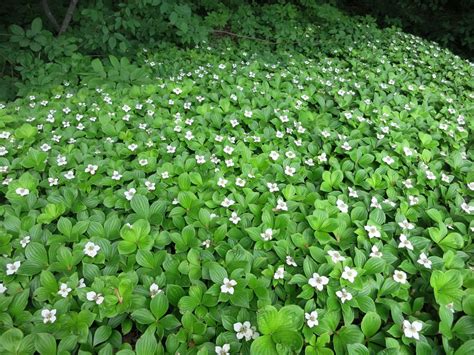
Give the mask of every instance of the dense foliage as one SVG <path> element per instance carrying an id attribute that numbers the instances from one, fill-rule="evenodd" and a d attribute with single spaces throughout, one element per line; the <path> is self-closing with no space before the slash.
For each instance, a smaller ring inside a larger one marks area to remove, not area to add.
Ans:
<path id="1" fill-rule="evenodd" d="M 218 37 L 183 51 L 170 44 L 128 40 L 127 58 L 120 55 L 120 38 L 111 50 L 115 54 L 97 58 L 78 50 L 82 42 L 73 34 L 54 40 L 38 19 L 26 28 L 12 27 L 18 62 L 27 57 L 30 62 L 16 64 L 23 78 L 20 99 L 0 105 L 0 218 L 0 354 L 8 354 L 188 354 L 469 354 L 474 345 L 473 204 L 474 179 L 472 138 L 473 65 L 434 44 L 392 29 L 379 30 L 370 19 L 352 19 L 327 6 L 303 13 L 291 5 L 268 5 L 255 10 L 259 15 L 246 30 L 247 17 L 241 14 L 241 34 L 260 37 L 273 26 L 274 42 Z"/>
<path id="2" fill-rule="evenodd" d="M 474 0 L 380 0 L 376 1 L 368 0 L 327 0 L 327 2 L 335 4 L 351 13 L 374 16 L 381 25 L 388 26 L 396 25 L 409 32 L 437 42 L 468 58 L 474 58 Z"/>

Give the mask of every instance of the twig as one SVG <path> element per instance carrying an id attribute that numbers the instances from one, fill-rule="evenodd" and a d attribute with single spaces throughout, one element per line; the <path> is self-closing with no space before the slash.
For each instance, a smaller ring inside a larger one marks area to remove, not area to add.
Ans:
<path id="1" fill-rule="evenodd" d="M 264 39 L 258 38 L 249 36 L 241 35 L 228 31 L 222 30 L 213 30 L 213 33 L 216 34 L 223 34 L 235 37 L 253 40 L 270 43 L 273 44 L 277 44 L 279 43 L 271 41 Z"/>
<path id="2" fill-rule="evenodd" d="M 67 11 L 63 21 L 60 29 L 58 35 L 59 36 L 65 32 L 70 22 L 75 9 L 77 4 L 79 0 L 71 0 Z"/>
<path id="3" fill-rule="evenodd" d="M 42 7 L 47 17 L 57 32 L 60 31 L 60 27 L 56 19 L 52 13 L 49 7 L 48 0 L 42 0 Z"/>

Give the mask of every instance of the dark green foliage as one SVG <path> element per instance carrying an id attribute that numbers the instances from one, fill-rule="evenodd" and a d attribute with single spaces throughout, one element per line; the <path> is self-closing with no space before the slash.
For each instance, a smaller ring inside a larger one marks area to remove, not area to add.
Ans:
<path id="1" fill-rule="evenodd" d="M 362 15 L 370 15 L 376 18 L 379 23 L 385 26 L 390 26 L 394 25 L 402 28 L 406 31 L 437 42 L 468 58 L 474 58 L 474 0 L 468 0 L 346 0 L 328 1 L 335 4 L 351 13 Z"/>

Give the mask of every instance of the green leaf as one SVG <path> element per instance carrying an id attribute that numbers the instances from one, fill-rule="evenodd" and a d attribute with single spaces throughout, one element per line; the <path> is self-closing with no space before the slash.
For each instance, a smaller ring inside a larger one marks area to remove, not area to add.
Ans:
<path id="1" fill-rule="evenodd" d="M 272 335 L 264 335 L 260 336 L 252 342 L 250 350 L 251 355 L 252 354 L 267 355 L 273 355 L 277 354 L 276 346 L 272 339 Z"/>
<path id="2" fill-rule="evenodd" d="M 337 354 L 341 354 L 345 352 L 347 345 L 352 344 L 356 344 L 363 343 L 364 337 L 363 333 L 360 330 L 356 325 L 351 325 L 347 326 L 343 326 L 339 331 L 334 337 L 334 349 Z"/>
<path id="3" fill-rule="evenodd" d="M 35 344 L 35 349 L 42 355 L 55 355 L 56 353 L 57 343 L 56 345 L 56 340 L 53 335 L 46 333 L 38 333 L 37 335 L 36 333 Z"/>
<path id="4" fill-rule="evenodd" d="M 377 313 L 373 312 L 367 312 L 363 318 L 361 323 L 361 327 L 362 331 L 366 337 L 371 337 L 375 334 L 376 334 L 379 329 L 381 325 L 381 319 L 379 315 Z"/>
<path id="5" fill-rule="evenodd" d="M 140 324 L 151 324 L 155 322 L 156 320 L 154 316 L 149 310 L 142 308 L 136 310 L 131 314 L 131 318 L 135 320 Z"/>
<path id="6" fill-rule="evenodd" d="M 279 329 L 279 328 L 284 322 L 281 317 L 281 316 L 275 307 L 269 305 L 258 311 L 257 316 L 258 330 L 263 334 L 271 334 Z"/>
<path id="7" fill-rule="evenodd" d="M 112 327 L 108 325 L 103 325 L 99 327 L 98 327 L 94 334 L 93 345 L 95 346 L 107 340 L 112 334 Z"/>
<path id="8" fill-rule="evenodd" d="M 284 346 L 289 348 L 293 350 L 298 353 L 303 346 L 303 336 L 296 331 L 290 330 L 284 329 L 286 330 L 279 330 L 272 334 L 272 339 L 275 343 L 284 345 Z"/>
<path id="9" fill-rule="evenodd" d="M 351 344 L 347 345 L 348 354 L 353 355 L 368 355 L 370 354 L 368 349 L 367 348 L 367 347 L 362 344 Z"/>
<path id="10" fill-rule="evenodd" d="M 101 77 L 105 77 L 106 75 L 103 65 L 100 59 L 96 58 L 92 60 L 91 64 L 93 69 L 95 73 L 99 74 Z"/>
<path id="11" fill-rule="evenodd" d="M 209 275 L 212 281 L 216 284 L 222 284 L 223 280 L 223 279 L 228 277 L 227 272 L 221 265 L 216 262 L 210 262 L 208 265 L 209 271 Z"/>
<path id="12" fill-rule="evenodd" d="M 162 292 L 160 292 L 152 299 L 150 303 L 150 307 L 151 311 L 156 319 L 160 319 L 167 312 L 169 305 L 168 299 L 167 299 L 166 295 Z"/>
<path id="13" fill-rule="evenodd" d="M 451 270 L 444 272 L 439 270 L 435 270 L 432 274 L 430 279 L 430 283 L 434 290 L 435 298 L 438 304 L 442 305 L 446 305 L 452 302 L 455 302 L 459 304 L 463 295 L 463 292 L 461 288 L 462 284 L 462 275 L 459 271 L 455 270 Z"/>
<path id="14" fill-rule="evenodd" d="M 148 200 L 145 196 L 137 194 L 132 198 L 131 202 L 131 207 L 133 210 L 138 216 L 138 217 L 143 219 L 147 219 L 150 213 L 150 208 Z"/>
<path id="15" fill-rule="evenodd" d="M 151 355 L 155 354 L 158 348 L 158 345 L 154 332 L 147 332 L 141 336 L 137 342 L 136 345 L 135 349 L 136 355 Z"/>
<path id="16" fill-rule="evenodd" d="M 38 34 L 42 29 L 42 22 L 41 18 L 35 18 L 32 23 L 31 25 L 31 29 L 34 35 Z"/>
<path id="17" fill-rule="evenodd" d="M 455 355 L 471 355 L 472 353 L 472 349 L 474 349 L 474 339 L 472 339 L 467 341 L 458 348 L 454 354 Z"/>
<path id="18" fill-rule="evenodd" d="M 366 275 L 369 275 L 383 272 L 385 268 L 386 263 L 384 259 L 375 257 L 370 257 L 367 261 L 364 266 L 364 270 Z"/>
<path id="19" fill-rule="evenodd" d="M 16 349 L 20 346 L 20 343 L 23 338 L 23 333 L 18 329 L 15 328 L 7 330 L 0 336 L 0 346 L 4 348 L 6 350 L 11 353 L 16 353 Z"/>

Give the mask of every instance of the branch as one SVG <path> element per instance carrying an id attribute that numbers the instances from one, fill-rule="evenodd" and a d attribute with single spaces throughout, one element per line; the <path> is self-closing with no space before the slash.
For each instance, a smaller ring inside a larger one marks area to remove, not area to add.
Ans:
<path id="1" fill-rule="evenodd" d="M 79 0 L 71 0 L 65 16 L 60 29 L 58 35 L 59 36 L 65 32 L 70 22 L 75 9 L 77 4 Z"/>
<path id="2" fill-rule="evenodd" d="M 57 32 L 58 31 L 60 30 L 60 27 L 56 19 L 52 13 L 49 7 L 48 0 L 42 0 L 41 2 L 43 10 L 45 13 L 47 17 Z"/>
<path id="3" fill-rule="evenodd" d="M 277 42 L 275 42 L 264 39 L 253 37 L 242 35 L 241 35 L 231 32 L 223 30 L 213 30 L 213 33 L 216 34 L 222 34 L 231 36 L 241 38 L 259 41 L 268 43 L 273 44 L 277 44 Z"/>

